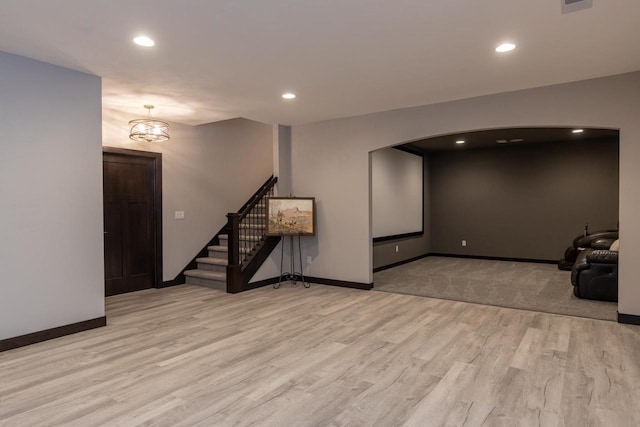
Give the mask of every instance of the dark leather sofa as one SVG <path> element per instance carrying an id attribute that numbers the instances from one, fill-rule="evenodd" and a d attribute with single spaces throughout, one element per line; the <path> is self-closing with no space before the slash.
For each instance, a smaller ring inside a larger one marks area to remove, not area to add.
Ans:
<path id="1" fill-rule="evenodd" d="M 572 245 L 565 250 L 564 257 L 559 261 L 558 266 L 559 269 L 569 271 L 577 261 L 578 257 L 582 250 L 592 248 L 592 243 L 605 239 L 609 241 L 609 245 L 619 238 L 619 234 L 618 230 L 606 230 L 589 233 L 587 228 L 585 226 L 585 234 L 577 237 L 573 240 Z"/>
<path id="2" fill-rule="evenodd" d="M 574 287 L 574 295 L 580 298 L 615 302 L 618 301 L 618 254 L 617 250 L 608 250 L 612 243 L 610 239 L 599 239 L 591 242 L 591 248 L 586 248 L 578 251 L 577 257 L 571 271 L 571 282 Z"/>

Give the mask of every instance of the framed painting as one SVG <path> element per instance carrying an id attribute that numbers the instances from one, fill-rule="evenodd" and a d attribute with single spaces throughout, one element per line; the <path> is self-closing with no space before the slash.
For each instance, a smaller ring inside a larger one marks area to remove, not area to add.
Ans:
<path id="1" fill-rule="evenodd" d="M 315 198 L 311 197 L 272 197 L 267 199 L 267 220 L 266 235 L 273 235 L 316 236 L 316 223 Z"/>

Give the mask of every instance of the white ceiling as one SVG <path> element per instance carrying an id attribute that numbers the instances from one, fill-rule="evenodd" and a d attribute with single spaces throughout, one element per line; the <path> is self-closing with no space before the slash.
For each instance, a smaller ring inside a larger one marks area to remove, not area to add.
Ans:
<path id="1" fill-rule="evenodd" d="M 0 50 L 102 76 L 104 107 L 143 116 L 142 104 L 155 104 L 154 116 L 175 122 L 198 124 L 242 116 L 267 123 L 298 124 L 615 74 L 640 70 L 640 0 L 595 0 L 592 9 L 561 15 L 561 0 L 337 0 L 17 0 L 0 0 Z M 155 39 L 157 47 L 144 49 L 133 45 L 131 38 L 143 33 Z M 519 47 L 510 54 L 497 54 L 492 49 L 503 40 L 513 40 Z M 287 102 L 279 96 L 286 91 L 294 91 L 299 98 Z"/>

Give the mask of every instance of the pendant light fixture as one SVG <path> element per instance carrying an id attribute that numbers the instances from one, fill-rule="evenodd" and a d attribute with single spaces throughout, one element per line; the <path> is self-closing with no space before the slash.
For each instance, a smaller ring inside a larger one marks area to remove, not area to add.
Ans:
<path id="1" fill-rule="evenodd" d="M 129 138 L 132 140 L 139 142 L 161 142 L 168 141 L 170 138 L 168 132 L 169 127 L 168 123 L 161 121 L 152 119 L 151 110 L 155 107 L 152 105 L 143 105 L 148 111 L 147 118 L 131 120 L 128 124 L 131 126 Z"/>

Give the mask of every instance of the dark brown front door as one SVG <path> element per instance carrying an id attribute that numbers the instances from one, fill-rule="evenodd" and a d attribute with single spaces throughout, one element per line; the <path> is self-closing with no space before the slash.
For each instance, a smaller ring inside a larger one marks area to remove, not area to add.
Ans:
<path id="1" fill-rule="evenodd" d="M 155 186 L 155 159 L 150 157 L 103 152 L 104 237 L 105 255 L 105 296 L 151 288 L 156 285 L 156 224 L 154 203 L 156 199 L 154 192 Z"/>

